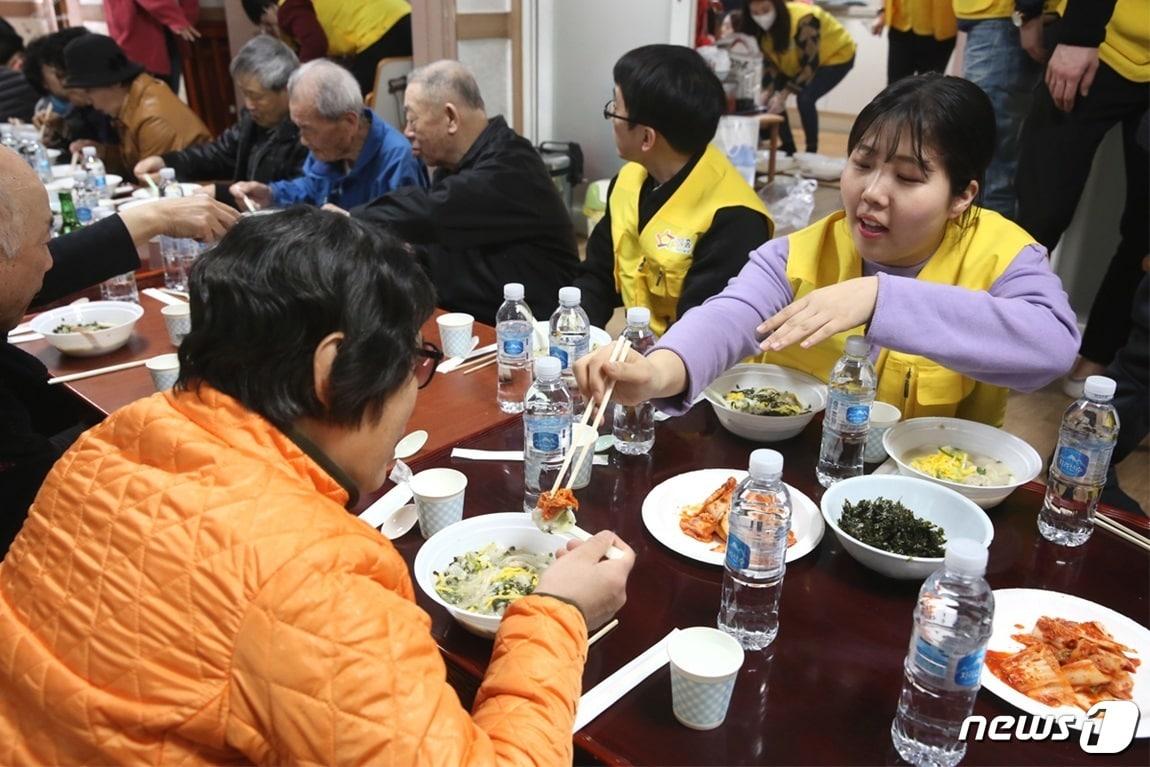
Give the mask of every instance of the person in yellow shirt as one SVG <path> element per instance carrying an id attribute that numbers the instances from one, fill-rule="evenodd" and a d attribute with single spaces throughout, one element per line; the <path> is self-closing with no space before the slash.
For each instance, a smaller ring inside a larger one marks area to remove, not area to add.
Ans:
<path id="1" fill-rule="evenodd" d="M 742 32 L 757 39 L 764 54 L 763 71 L 763 100 L 769 112 L 783 115 L 786 121 L 786 100 L 794 94 L 804 134 L 807 152 L 818 152 L 818 116 L 816 101 L 838 85 L 853 67 L 856 45 L 845 29 L 832 15 L 816 5 L 780 0 L 744 0 L 742 8 Z M 788 154 L 795 154 L 796 146 L 788 120 L 780 127 L 781 149 Z"/>
<path id="2" fill-rule="evenodd" d="M 888 60 L 887 64 L 888 84 L 907 76 L 932 71 L 944 73 L 954 48 L 957 34 L 957 22 L 951 0 L 885 0 L 872 26 L 872 34 L 881 35 L 883 29 L 888 26 Z"/>

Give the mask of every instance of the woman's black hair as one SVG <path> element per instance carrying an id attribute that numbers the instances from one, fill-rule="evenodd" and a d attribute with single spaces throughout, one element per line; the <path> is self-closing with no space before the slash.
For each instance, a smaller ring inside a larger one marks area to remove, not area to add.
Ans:
<path id="1" fill-rule="evenodd" d="M 378 417 L 388 399 L 412 376 L 421 328 L 434 307 L 433 289 L 415 260 L 395 237 L 341 214 L 298 205 L 275 214 L 242 219 L 216 246 L 196 260 L 189 279 L 192 329 L 179 348 L 180 387 L 193 389 L 205 383 L 231 396 L 284 431 L 304 416 L 337 425 L 353 426 Z M 314 389 L 313 356 L 321 340 L 336 331 L 343 334 L 329 377 L 325 404 Z"/>
<path id="2" fill-rule="evenodd" d="M 659 132 L 675 150 L 691 155 L 701 153 L 714 136 L 720 117 L 726 109 L 726 99 L 722 86 L 714 72 L 694 49 L 668 44 L 655 44 L 636 48 L 623 55 L 614 65 L 613 78 L 622 95 L 631 122 L 648 126 Z"/>
<path id="3" fill-rule="evenodd" d="M 776 10 L 776 17 L 770 30 L 765 30 L 754 21 L 750 11 L 750 4 L 753 0 L 743 0 L 741 8 L 742 12 L 741 27 L 737 31 L 753 36 L 761 45 L 762 38 L 769 34 L 774 51 L 781 53 L 789 49 L 792 43 L 791 34 L 791 19 L 785 0 L 770 0 Z"/>
<path id="4" fill-rule="evenodd" d="M 848 155 L 865 139 L 874 146 L 887 146 L 887 159 L 893 158 L 905 130 L 909 132 L 912 153 L 920 168 L 926 170 L 924 148 L 930 148 L 947 175 L 952 195 L 960 195 L 972 181 L 978 182 L 980 196 L 985 172 L 993 154 L 996 130 L 993 108 L 989 97 L 976 85 L 965 79 L 931 72 L 905 78 L 889 85 L 864 107 L 853 124 L 848 139 Z M 964 221 L 973 209 L 972 205 L 964 215 Z"/>
<path id="5" fill-rule="evenodd" d="M 261 18 L 267 7 L 276 4 L 275 0 L 242 0 L 241 4 L 246 14 L 253 24 L 259 25 Z"/>
<path id="6" fill-rule="evenodd" d="M 90 32 L 85 27 L 69 27 L 56 32 L 38 37 L 29 42 L 25 51 L 25 61 L 23 72 L 30 85 L 41 95 L 48 93 L 43 78 L 43 66 L 49 66 L 62 73 L 66 73 L 66 64 L 64 56 L 64 48 L 73 40 Z"/>

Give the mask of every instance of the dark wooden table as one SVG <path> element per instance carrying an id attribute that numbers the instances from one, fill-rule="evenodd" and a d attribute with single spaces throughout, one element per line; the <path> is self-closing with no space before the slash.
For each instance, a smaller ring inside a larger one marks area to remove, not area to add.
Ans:
<path id="1" fill-rule="evenodd" d="M 766 652 L 749 654 L 739 675 L 727 721 L 717 730 L 697 733 L 678 724 L 671 714 L 669 671 L 663 667 L 574 736 L 578 763 L 686 765 L 783 764 L 898 764 L 888 732 L 895 710 L 919 583 L 887 579 L 854 562 L 829 530 L 815 551 L 788 566 L 782 595 L 780 636 Z M 577 493 L 581 501 L 580 525 L 591 532 L 612 527 L 638 554 L 619 626 L 591 648 L 583 682 L 586 691 L 676 627 L 715 624 L 722 570 L 689 560 L 664 548 L 645 530 L 639 510 L 650 488 L 676 474 L 699 468 L 744 468 L 754 444 L 726 433 L 704 403 L 686 416 L 659 425 L 652 455 L 637 458 L 612 454 L 610 466 L 595 466 L 590 487 Z M 1040 485 L 1021 488 L 990 514 L 996 528 L 987 577 L 993 587 L 1043 588 L 1074 594 L 1110 607 L 1145 625 L 1150 615 L 1150 555 L 1100 528 L 1078 551 L 1046 544 L 1037 533 L 1035 518 L 1042 499 Z M 1036 743 L 1015 741 L 970 743 L 964 764 L 1150 764 L 1150 744 L 1143 738 L 1119 755 L 1094 758 L 1079 749 L 1076 730 L 1069 741 Z M 419 461 L 415 467 L 453 466 L 469 476 L 466 516 L 521 509 L 522 464 L 451 460 L 445 451 Z M 420 592 L 419 603 L 434 617 L 432 630 L 448 662 L 450 676 L 468 703 L 485 669 L 492 644 L 466 633 L 434 602 Z M 797 438 L 772 445 L 786 456 L 784 479 L 818 502 L 822 491 L 813 478 L 820 426 L 817 420 Z M 467 443 L 470 448 L 520 449 L 522 429 L 518 420 Z M 985 690 L 979 694 L 974 712 L 988 717 L 1022 713 Z M 410 564 L 422 541 L 416 530 L 395 542 Z"/>

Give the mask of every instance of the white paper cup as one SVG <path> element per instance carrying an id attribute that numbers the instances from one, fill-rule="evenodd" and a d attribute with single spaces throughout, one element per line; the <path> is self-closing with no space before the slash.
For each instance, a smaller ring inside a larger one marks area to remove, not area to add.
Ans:
<path id="1" fill-rule="evenodd" d="M 437 322 L 440 333 L 442 349 L 446 357 L 461 357 L 470 353 L 474 320 L 472 315 L 464 313 L 448 313 L 438 317 Z"/>
<path id="2" fill-rule="evenodd" d="M 589 452 L 580 468 L 579 472 L 575 475 L 571 484 L 572 489 L 582 489 L 589 485 L 594 459 L 595 443 L 599 436 L 596 430 L 589 425 L 573 424 L 570 448 L 573 452 L 571 469 L 575 469 L 575 462 L 581 460 L 581 453 L 584 446 L 590 445 Z"/>
<path id="3" fill-rule="evenodd" d="M 436 468 L 423 471 L 413 476 L 409 484 L 414 496 L 421 533 L 425 539 L 462 519 L 467 478 L 461 471 L 445 468 Z"/>
<path id="4" fill-rule="evenodd" d="M 691 627 L 673 634 L 668 641 L 668 652 L 671 672 L 673 713 L 678 721 L 691 729 L 708 730 L 716 728 L 724 721 L 738 672 L 744 662 L 744 651 L 736 639 L 718 629 L 707 627 Z"/>
<path id="5" fill-rule="evenodd" d="M 170 340 L 173 345 L 179 347 L 184 337 L 191 331 L 190 305 L 186 304 L 165 305 L 161 311 Z"/>
<path id="6" fill-rule="evenodd" d="M 883 445 L 883 437 L 886 431 L 898 423 L 902 415 L 900 409 L 888 403 L 876 401 L 871 406 L 870 423 L 864 449 L 864 461 L 868 463 L 877 463 L 886 460 L 887 454 Z"/>
<path id="7" fill-rule="evenodd" d="M 169 353 L 154 357 L 146 361 L 145 366 L 151 375 L 156 391 L 164 391 L 170 389 L 175 383 L 179 374 L 179 368 L 178 355 L 174 353 Z"/>

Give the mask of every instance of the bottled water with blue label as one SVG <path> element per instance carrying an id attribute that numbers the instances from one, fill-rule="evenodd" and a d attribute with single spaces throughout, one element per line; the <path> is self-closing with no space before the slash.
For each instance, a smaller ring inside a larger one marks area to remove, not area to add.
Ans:
<path id="1" fill-rule="evenodd" d="M 828 487 L 840 480 L 861 475 L 863 471 L 863 457 L 869 424 L 871 406 L 875 397 L 877 377 L 869 356 L 869 345 L 862 336 L 851 336 L 846 341 L 844 353 L 832 370 L 828 383 L 828 403 L 825 410 L 820 454 L 816 470 L 817 479 L 822 486 Z"/>
<path id="2" fill-rule="evenodd" d="M 970 715 L 979 688 L 986 647 L 991 634 L 994 606 L 993 592 L 984 578 L 988 554 L 985 546 L 975 540 L 956 538 L 948 542 L 943 567 L 928 577 L 922 586 L 914 613 L 914 626 L 904 667 L 904 681 L 891 731 L 894 746 L 902 758 L 913 765 L 956 765 L 963 757 L 967 746 L 959 737 L 964 720 Z"/>
<path id="3" fill-rule="evenodd" d="M 728 521 L 729 528 L 720 609 L 717 622 L 718 628 L 736 638 L 745 649 L 756 650 L 766 647 L 776 638 L 779 628 L 779 603 L 785 571 L 785 560 L 791 517 L 791 498 L 782 480 L 783 456 L 775 450 L 760 449 L 752 452 L 749 464 L 749 474 L 735 489 Z"/>
<path id="4" fill-rule="evenodd" d="M 647 400 L 634 406 L 615 405 L 613 417 L 613 432 L 615 449 L 624 454 L 637 455 L 649 452 L 655 440 L 654 406 Z M 649 326 L 650 318 L 650 310 L 645 307 L 632 307 L 627 310 L 627 325 L 621 336 L 631 341 L 631 348 L 643 355 L 654 346 L 656 339 Z"/>
<path id="5" fill-rule="evenodd" d="M 551 316 L 549 325 L 550 339 L 550 355 L 560 360 L 563 378 L 570 391 L 574 408 L 578 410 L 582 409 L 582 397 L 576 385 L 572 367 L 577 360 L 589 352 L 590 344 L 590 323 L 587 314 L 581 307 L 581 289 L 569 286 L 560 289 L 558 294 L 559 306 Z"/>
<path id="6" fill-rule="evenodd" d="M 73 175 L 73 195 L 77 216 L 81 224 L 85 226 L 93 222 L 93 211 L 98 205 L 98 200 L 91 185 L 88 173 L 83 170 L 78 170 Z"/>
<path id="7" fill-rule="evenodd" d="M 112 190 L 107 190 L 106 173 L 104 164 L 97 154 L 96 146 L 85 146 L 83 152 L 82 167 L 87 171 L 94 190 L 99 199 L 110 198 Z"/>
<path id="8" fill-rule="evenodd" d="M 570 395 L 562 379 L 560 363 L 555 357 L 540 357 L 534 364 L 535 381 L 526 392 L 523 413 L 524 437 L 524 510 L 530 514 L 535 509 L 541 491 L 550 488 L 557 475 L 570 442 L 572 415 L 572 407 Z"/>
<path id="9" fill-rule="evenodd" d="M 533 358 L 533 341 L 534 319 L 532 312 L 524 300 L 524 286 L 519 283 L 507 283 L 503 289 L 504 302 L 497 311 L 495 322 L 497 341 L 498 372 L 497 383 L 497 403 L 501 411 L 509 413 L 523 412 L 525 395 L 531 382 L 531 362 Z"/>
<path id="10" fill-rule="evenodd" d="M 1044 538 L 1055 543 L 1068 546 L 1077 546 L 1086 542 L 1092 534 L 1095 510 L 1107 477 L 1110 460 L 1117 438 L 1120 425 L 1117 413 L 1111 401 L 1117 386 L 1112 379 L 1102 376 L 1090 376 L 1085 383 L 1083 397 L 1070 405 L 1065 413 L 1061 424 L 1058 444 L 1050 466 L 1044 503 L 1038 517 L 1038 528 Z"/>

